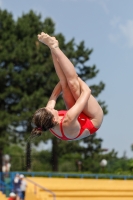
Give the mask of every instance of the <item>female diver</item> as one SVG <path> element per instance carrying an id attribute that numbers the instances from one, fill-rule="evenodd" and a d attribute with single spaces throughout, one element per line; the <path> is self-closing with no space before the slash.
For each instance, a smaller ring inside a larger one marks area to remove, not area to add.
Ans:
<path id="1" fill-rule="evenodd" d="M 57 85 L 56 85 L 46 106 L 42 108 L 40 108 L 34 113 L 32 121 L 36 127 L 32 131 L 31 135 L 41 135 L 43 131 L 49 130 L 53 135 L 62 140 L 77 140 L 82 139 L 89 136 L 89 135 L 94 133 L 98 130 L 102 123 L 103 117 L 103 112 L 101 107 L 95 98 L 92 96 L 91 91 L 87 84 L 79 78 L 72 63 L 70 61 L 59 48 L 59 44 L 55 37 L 51 37 L 43 32 L 40 34 L 38 34 L 38 40 L 46 45 L 50 48 L 53 61 L 58 78 L 59 76 L 59 81 Z M 54 109 L 56 104 L 56 101 L 61 92 L 67 109 L 58 111 Z"/>

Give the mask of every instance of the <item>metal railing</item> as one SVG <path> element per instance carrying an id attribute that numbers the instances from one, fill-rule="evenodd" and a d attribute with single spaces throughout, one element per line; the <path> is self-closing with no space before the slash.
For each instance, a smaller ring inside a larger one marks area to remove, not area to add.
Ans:
<path id="1" fill-rule="evenodd" d="M 9 195 L 9 194 L 12 190 L 12 189 L 11 185 L 8 184 L 1 180 L 0 181 L 0 191 L 7 196 Z"/>
<path id="2" fill-rule="evenodd" d="M 2 181 L 0 179 L 0 191 L 3 193 L 5 193 L 6 188 L 6 184 Z"/>
<path id="3" fill-rule="evenodd" d="M 46 177 L 57 177 L 70 178 L 68 177 L 73 178 L 87 178 L 102 179 L 125 179 L 123 180 L 129 179 L 133 179 L 133 175 L 124 175 L 108 174 L 95 174 L 79 173 L 68 173 L 52 172 L 18 172 L 20 174 L 24 174 L 26 176 L 37 177 L 35 176 Z M 15 177 L 14 176 L 14 175 L 16 172 L 10 172 L 11 176 Z"/>
<path id="4" fill-rule="evenodd" d="M 44 187 L 33 181 L 28 178 L 26 178 L 26 180 L 32 183 L 33 185 L 34 183 L 34 186 L 36 186 L 49 193 L 53 196 L 53 200 L 56 200 L 56 196 L 55 193 L 48 189 Z M 34 188 L 34 194 L 38 193 L 37 192 L 36 187 L 35 187 Z"/>

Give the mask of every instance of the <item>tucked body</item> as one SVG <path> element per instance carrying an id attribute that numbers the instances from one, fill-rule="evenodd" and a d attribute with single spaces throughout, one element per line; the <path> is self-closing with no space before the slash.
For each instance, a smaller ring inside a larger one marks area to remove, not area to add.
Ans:
<path id="1" fill-rule="evenodd" d="M 36 126 L 37 127 L 32 130 L 32 134 L 39 135 L 43 131 L 49 130 L 57 137 L 64 140 L 74 140 L 81 139 L 87 137 L 97 131 L 100 127 L 102 123 L 103 117 L 103 112 L 101 107 L 95 98 L 92 96 L 91 91 L 87 84 L 79 78 L 72 63 L 70 61 L 60 49 L 59 44 L 55 37 L 50 37 L 49 35 L 42 32 L 38 37 L 39 41 L 46 45 L 50 48 L 56 73 L 59 78 L 59 82 L 55 87 L 52 93 L 46 106 L 37 110 L 33 117 L 33 121 Z M 57 99 L 61 92 L 66 106 L 66 111 L 56 111 L 55 107 Z"/>

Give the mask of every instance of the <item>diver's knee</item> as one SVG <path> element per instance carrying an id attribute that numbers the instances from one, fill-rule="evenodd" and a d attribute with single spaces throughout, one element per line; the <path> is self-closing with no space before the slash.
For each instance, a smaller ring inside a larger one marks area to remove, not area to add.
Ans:
<path id="1" fill-rule="evenodd" d="M 79 90 L 79 88 L 80 88 L 78 79 L 72 79 L 74 80 L 69 80 L 68 83 L 69 87 L 71 91 Z"/>

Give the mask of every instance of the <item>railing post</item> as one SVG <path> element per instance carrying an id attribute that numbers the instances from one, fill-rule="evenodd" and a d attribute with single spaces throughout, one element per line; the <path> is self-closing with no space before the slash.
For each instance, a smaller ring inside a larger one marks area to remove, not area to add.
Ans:
<path id="1" fill-rule="evenodd" d="M 35 183 L 34 186 L 34 194 L 37 194 L 37 188 Z"/>

